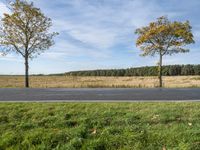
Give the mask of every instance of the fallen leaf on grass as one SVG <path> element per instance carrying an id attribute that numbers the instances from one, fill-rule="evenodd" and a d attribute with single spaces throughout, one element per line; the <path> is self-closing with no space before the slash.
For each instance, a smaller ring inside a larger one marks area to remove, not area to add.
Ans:
<path id="1" fill-rule="evenodd" d="M 167 150 L 165 146 L 164 146 L 162 150 Z"/>
<path id="2" fill-rule="evenodd" d="M 153 120 L 154 120 L 158 118 L 159 116 L 160 115 L 155 115 L 150 119 Z"/>
<path id="3" fill-rule="evenodd" d="M 95 129 L 93 129 L 91 134 L 96 134 L 97 132 L 97 130 Z"/>

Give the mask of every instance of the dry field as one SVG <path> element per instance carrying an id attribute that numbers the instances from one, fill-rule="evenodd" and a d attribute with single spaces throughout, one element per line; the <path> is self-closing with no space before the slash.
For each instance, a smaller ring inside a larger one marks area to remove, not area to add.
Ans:
<path id="1" fill-rule="evenodd" d="M 56 76 L 31 76 L 30 79 L 30 86 L 33 88 L 101 88 L 105 87 L 122 88 L 148 88 L 157 87 L 158 83 L 158 81 L 157 77 L 88 77 Z M 163 77 L 164 83 L 164 87 L 169 88 L 193 87 L 200 87 L 200 76 L 178 76 L 174 77 Z M 8 88 L 23 87 L 24 81 L 24 77 L 22 76 L 0 76 L 0 87 L 4 88 Z"/>

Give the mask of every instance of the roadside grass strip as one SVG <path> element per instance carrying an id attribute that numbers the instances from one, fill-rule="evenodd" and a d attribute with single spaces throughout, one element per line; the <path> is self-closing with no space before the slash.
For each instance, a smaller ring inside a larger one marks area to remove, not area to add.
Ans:
<path id="1" fill-rule="evenodd" d="M 46 150 L 50 149 L 61 150 L 76 150 L 80 149 L 87 150 L 122 149 L 120 150 L 154 150 L 169 149 L 186 150 L 200 150 L 200 103 L 196 102 L 190 103 L 166 103 L 142 103 L 136 103 L 0 103 L 0 150 L 9 149 L 25 150 L 29 149 Z"/>

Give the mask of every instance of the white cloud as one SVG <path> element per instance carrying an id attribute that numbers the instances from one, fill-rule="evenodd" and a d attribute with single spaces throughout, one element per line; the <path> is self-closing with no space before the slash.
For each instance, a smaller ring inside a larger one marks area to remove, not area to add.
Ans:
<path id="1" fill-rule="evenodd" d="M 9 13 L 9 10 L 6 5 L 2 2 L 0 2 L 0 17 L 2 17 L 4 13 Z"/>
<path id="2" fill-rule="evenodd" d="M 200 30 L 196 30 L 195 32 L 194 30 L 194 36 L 195 40 L 196 40 L 200 41 Z"/>
<path id="3" fill-rule="evenodd" d="M 4 56 L 3 57 L 2 53 L 0 53 L 0 61 L 8 61 L 19 62 L 23 62 L 23 58 L 22 58 L 19 56 L 12 54 L 8 54 Z"/>
<path id="4" fill-rule="evenodd" d="M 169 17 L 174 17 L 181 14 L 173 12 L 165 12 L 155 1 L 148 2 L 143 0 L 138 1 L 134 0 L 127 0 L 126 2 L 120 1 L 98 1 L 76 0 L 72 1 L 61 1 L 64 7 L 68 5 L 69 11 L 63 12 L 63 9 L 57 11 L 56 16 L 62 16 L 54 20 L 54 30 L 59 32 L 63 35 L 66 34 L 70 35 L 73 39 L 81 42 L 91 47 L 92 51 L 96 51 L 100 53 L 102 49 L 106 49 L 112 51 L 112 47 L 117 45 L 121 43 L 125 44 L 129 41 L 134 41 L 134 30 L 138 27 L 144 26 L 150 21 L 154 20 L 158 17 L 162 15 L 168 14 Z M 83 53 L 85 52 L 85 48 L 83 46 Z M 76 47 L 76 43 L 71 43 Z M 53 13 L 54 9 L 49 11 Z M 68 53 L 67 50 L 66 48 L 66 53 Z"/>
<path id="5" fill-rule="evenodd" d="M 57 10 L 57 13 L 53 13 L 53 10 L 49 10 L 52 14 L 56 14 L 56 16 L 63 16 L 57 18 L 53 20 L 54 26 L 52 30 L 60 32 L 63 36 L 62 40 L 65 40 L 65 42 L 56 41 L 56 46 L 55 50 L 65 50 L 61 53 L 66 53 L 66 55 L 77 55 L 77 53 L 93 57 L 111 57 L 107 55 L 111 55 L 113 50 L 112 47 L 121 43 L 125 44 L 126 43 L 134 40 L 134 30 L 138 27 L 142 26 L 146 24 L 151 20 L 157 18 L 157 13 L 162 11 L 155 3 L 151 3 L 145 4 L 147 2 L 141 1 L 137 1 L 127 0 L 126 3 L 119 1 L 114 1 L 114 5 L 108 3 L 101 3 L 97 4 L 98 0 L 91 4 L 91 1 L 81 0 L 76 0 L 74 1 L 61 1 L 64 8 L 66 4 L 73 10 L 69 11 L 63 12 L 63 10 Z M 68 39 L 64 37 L 66 35 L 70 36 L 74 40 L 79 42 L 83 44 L 82 47 L 78 46 L 76 42 L 68 41 Z M 71 14 L 73 15 L 68 15 L 67 13 Z"/>
<path id="6" fill-rule="evenodd" d="M 99 58 L 108 58 L 110 54 L 110 51 L 103 49 L 98 51 L 94 51 L 93 49 L 81 47 L 82 46 L 78 46 L 71 43 L 63 40 L 59 40 L 55 46 L 49 51 L 48 51 L 41 55 L 43 58 L 52 59 L 58 59 L 60 61 L 67 60 L 67 57 L 79 57 L 83 56 L 84 57 Z"/>
<path id="7" fill-rule="evenodd" d="M 116 37 L 116 33 L 106 28 L 99 27 L 95 27 L 92 25 L 88 25 L 83 23 L 81 24 L 76 23 L 68 21 L 60 20 L 55 20 L 54 26 L 54 30 L 60 32 L 65 32 L 61 34 L 64 34 L 69 35 L 76 40 L 95 48 L 103 49 L 112 47 L 115 43 Z"/>

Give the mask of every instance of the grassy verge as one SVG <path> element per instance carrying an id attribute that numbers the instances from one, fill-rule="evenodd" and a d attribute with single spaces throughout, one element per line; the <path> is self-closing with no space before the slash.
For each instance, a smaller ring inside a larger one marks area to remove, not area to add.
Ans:
<path id="1" fill-rule="evenodd" d="M 63 150 L 90 149 L 100 150 L 109 149 L 159 150 L 163 149 L 184 150 L 199 150 L 200 146 L 200 103 L 0 103 L 0 149 L 18 149 L 22 150 L 33 149 L 59 149 Z"/>

